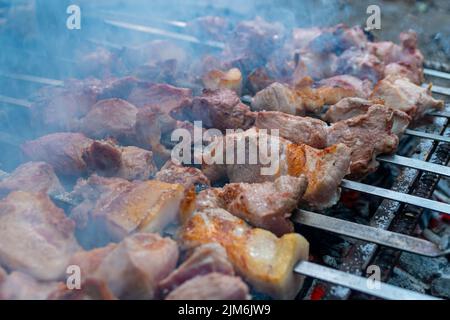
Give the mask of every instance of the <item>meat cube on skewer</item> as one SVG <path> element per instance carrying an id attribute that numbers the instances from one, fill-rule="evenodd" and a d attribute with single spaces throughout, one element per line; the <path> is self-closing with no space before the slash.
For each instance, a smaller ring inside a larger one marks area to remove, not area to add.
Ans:
<path id="1" fill-rule="evenodd" d="M 92 138 L 100 139 L 112 137 L 121 140 L 129 141 L 134 138 L 135 134 L 136 118 L 138 112 L 138 108 L 124 100 L 116 98 L 112 99 L 101 100 L 94 104 L 84 118 L 81 119 L 79 128 L 81 132 Z"/>
<path id="2" fill-rule="evenodd" d="M 366 114 L 371 107 L 375 105 L 379 105 L 385 102 L 379 99 L 373 100 L 367 100 L 359 98 L 344 98 L 336 104 L 329 107 L 329 108 L 322 118 L 331 123 L 336 123 L 340 121 L 349 119 L 358 116 Z M 408 126 L 411 120 L 411 118 L 404 112 L 399 110 L 386 107 L 391 111 L 385 111 L 392 133 L 400 137 Z"/>
<path id="3" fill-rule="evenodd" d="M 232 276 L 234 275 L 234 270 L 232 265 L 228 260 L 227 254 L 224 248 L 220 245 L 216 243 L 208 243 L 195 248 L 192 254 L 173 272 L 159 283 L 159 288 L 163 297 L 187 281 L 196 277 L 206 275 L 210 273 L 219 273 Z"/>
<path id="4" fill-rule="evenodd" d="M 8 194 L 10 192 L 20 190 L 35 193 L 45 193 L 49 195 L 58 195 L 64 193 L 65 191 L 61 184 L 52 167 L 48 164 L 44 162 L 28 162 L 21 165 L 14 170 L 9 176 L 2 180 L 0 180 L 0 196 Z"/>
<path id="5" fill-rule="evenodd" d="M 291 213 L 297 206 L 307 187 L 307 178 L 302 175 L 298 177 L 286 176 L 282 176 L 278 178 L 273 182 L 255 183 L 251 184 L 245 183 L 233 183 L 227 184 L 222 188 L 207 189 L 201 192 L 197 198 L 197 210 L 201 210 L 209 208 L 222 208 L 236 216 L 246 221 L 253 226 L 269 230 L 278 236 L 295 231 L 292 223 L 289 219 Z"/>
<path id="6" fill-rule="evenodd" d="M 196 277 L 185 282 L 171 292 L 166 298 L 166 300 L 250 300 L 249 290 L 246 284 L 239 277 L 227 275 L 220 273 L 209 273 L 209 274 Z"/>
<path id="7" fill-rule="evenodd" d="M 196 168 L 192 167 L 188 167 L 180 165 L 175 164 L 173 161 L 169 160 L 165 164 L 155 175 L 155 179 L 161 181 L 169 183 L 182 184 L 186 190 L 197 185 L 204 186 L 209 186 L 210 182 L 208 178 L 204 175 L 202 171 Z"/>
<path id="8" fill-rule="evenodd" d="M 0 264 L 11 270 L 21 271 L 29 274 L 40 280 L 53 280 L 60 279 L 65 273 L 71 255 L 80 249 L 74 234 L 75 224 L 65 216 L 63 211 L 55 206 L 45 193 L 38 194 L 16 191 L 9 194 L 4 200 L 0 201 Z"/>
<path id="9" fill-rule="evenodd" d="M 245 222 L 222 209 L 208 209 L 195 213 L 182 228 L 180 235 L 180 239 L 186 248 L 193 248 L 206 243 L 216 242 L 222 245 L 226 250 L 229 258 L 237 273 L 252 285 L 258 291 L 279 299 L 293 299 L 302 286 L 303 278 L 293 272 L 294 265 L 300 260 L 308 259 L 309 244 L 301 235 L 293 233 L 278 238 L 269 231 L 248 226 Z"/>
<path id="10" fill-rule="evenodd" d="M 429 111 L 442 109 L 444 105 L 444 101 L 435 99 L 431 95 L 431 86 L 427 88 L 423 88 L 411 82 L 406 78 L 395 76 L 389 76 L 378 82 L 375 87 L 371 96 L 372 99 L 382 99 L 385 105 L 391 108 L 406 112 L 413 120 L 417 120 L 425 115 Z"/>
<path id="11" fill-rule="evenodd" d="M 22 146 L 22 150 L 28 158 L 34 161 L 44 161 L 52 165 L 56 172 L 63 175 L 75 176 L 84 174 L 94 171 L 106 175 L 116 175 L 130 180 L 137 179 L 146 179 L 155 172 L 155 167 L 153 163 L 152 152 L 134 147 L 120 147 L 109 141 L 99 141 L 93 140 L 79 133 L 54 133 L 39 138 L 35 140 L 25 142 Z"/>
<path id="12" fill-rule="evenodd" d="M 308 180 L 308 186 L 302 199 L 312 206 L 319 208 L 329 207 L 336 203 L 339 197 L 339 186 L 343 177 L 349 172 L 350 162 L 350 149 L 342 143 L 319 150 L 304 144 L 299 145 L 291 143 L 286 139 L 263 133 L 256 129 L 250 129 L 245 132 L 230 134 L 213 142 L 203 154 L 203 158 L 209 160 L 203 164 L 203 172 L 213 181 L 227 176 L 231 182 L 245 182 L 249 183 L 273 181 L 278 177 L 284 175 L 296 176 L 305 175 Z M 250 159 L 249 151 L 255 149 L 257 153 L 264 149 L 271 150 L 271 158 L 266 159 L 263 153 L 254 165 L 246 160 L 244 164 L 220 164 L 209 161 L 218 157 L 224 159 L 227 154 L 236 154 L 240 144 L 245 144 L 245 159 Z M 219 145 L 223 146 L 221 155 Z M 269 162 L 269 166 L 261 161 Z"/>
<path id="13" fill-rule="evenodd" d="M 187 106 L 178 117 L 185 117 L 181 120 L 201 121 L 203 122 L 203 126 L 207 128 L 215 128 L 225 132 L 226 129 L 248 129 L 254 124 L 254 116 L 247 105 L 241 103 L 239 96 L 234 91 L 227 89 L 219 89 L 217 90 L 204 90 L 202 95 L 194 98 L 191 106 Z"/>
<path id="14" fill-rule="evenodd" d="M 240 95 L 242 86 L 242 75 L 239 69 L 233 68 L 225 72 L 218 70 L 212 70 L 203 76 L 202 81 L 204 85 L 205 89 L 211 90 L 224 89 L 229 89 L 234 91 Z"/>
<path id="15" fill-rule="evenodd" d="M 0 282 L 0 300 L 48 300 L 54 292 L 60 289 L 63 284 L 60 282 L 55 281 L 39 282 L 30 275 L 17 271 L 7 275 L 3 282 Z"/>
<path id="16" fill-rule="evenodd" d="M 131 182 L 118 178 L 107 178 L 92 176 L 87 180 L 80 180 L 72 193 L 73 197 L 82 199 L 81 203 L 71 210 L 71 217 L 76 221 L 80 234 L 79 238 L 88 246 L 103 244 L 113 241 L 118 241 L 130 234 L 137 232 L 162 232 L 167 225 L 178 221 L 179 215 L 186 214 L 185 210 L 189 210 L 192 206 L 184 201 L 185 195 L 183 186 L 176 184 L 170 184 L 154 180 L 148 181 L 137 181 Z"/>
<path id="17" fill-rule="evenodd" d="M 328 133 L 328 144 L 343 143 L 347 145 L 352 151 L 350 171 L 350 176 L 354 178 L 360 178 L 371 172 L 375 171 L 378 166 L 376 158 L 379 154 L 389 154 L 395 152 L 399 142 L 399 138 L 394 130 L 399 130 L 399 126 L 397 118 L 404 121 L 403 130 L 409 125 L 409 118 L 404 112 L 402 116 L 393 110 L 382 105 L 375 104 L 369 108 L 365 114 L 353 117 L 349 119 L 337 122 L 330 126 Z"/>
<path id="18" fill-rule="evenodd" d="M 274 111 L 262 111 L 257 113 L 255 124 L 255 127 L 261 129 L 278 129 L 280 133 L 280 136 L 296 144 L 306 144 L 312 147 L 320 149 L 327 147 L 327 129 L 328 125 L 322 121 L 314 118 L 293 116 L 284 112 Z"/>
<path id="19" fill-rule="evenodd" d="M 121 299 L 153 299 L 157 297 L 158 283 L 167 276 L 175 269 L 178 258 L 178 248 L 176 243 L 172 240 L 168 238 L 163 238 L 157 234 L 143 233 L 137 233 L 126 238 L 116 245 L 109 246 L 103 249 L 94 249 L 94 252 L 81 252 L 76 255 L 71 262 L 79 265 L 84 276 L 82 286 L 84 281 L 90 281 L 94 280 L 104 284 L 115 296 Z"/>
<path id="20" fill-rule="evenodd" d="M 252 101 L 252 109 L 258 111 L 279 111 L 295 115 L 304 115 L 307 113 L 319 114 L 325 104 L 334 104 L 343 98 L 348 97 L 358 97 L 367 98 L 371 91 L 371 83 L 367 80 L 361 80 L 349 75 L 340 75 L 318 81 L 313 87 L 313 81 L 309 78 L 303 78 L 302 82 L 293 87 L 275 82 L 255 95 Z"/>

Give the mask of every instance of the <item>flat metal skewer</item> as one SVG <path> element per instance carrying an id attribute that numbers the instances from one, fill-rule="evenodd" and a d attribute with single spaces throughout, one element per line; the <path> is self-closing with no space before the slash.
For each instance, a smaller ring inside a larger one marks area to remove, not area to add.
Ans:
<path id="1" fill-rule="evenodd" d="M 62 86 L 64 85 L 64 81 L 42 77 L 34 76 L 25 74 L 11 73 L 0 72 L 0 76 L 12 79 L 25 81 L 42 84 L 46 85 L 57 86 Z"/>
<path id="2" fill-rule="evenodd" d="M 450 74 L 445 72 L 442 72 L 440 71 L 427 68 L 423 68 L 425 69 L 423 71 L 425 75 L 427 75 L 444 79 L 450 80 Z"/>
<path id="3" fill-rule="evenodd" d="M 404 133 L 407 135 L 418 137 L 426 139 L 429 139 L 442 142 L 449 143 L 450 143 L 450 137 L 443 136 L 435 134 L 432 134 L 424 132 L 414 130 L 406 129 Z"/>
<path id="4" fill-rule="evenodd" d="M 220 42 L 212 41 L 202 41 L 195 37 L 194 36 L 186 35 L 157 28 L 136 24 L 129 23 L 120 21 L 106 19 L 104 21 L 106 24 L 125 29 L 151 34 L 182 41 L 191 43 L 199 45 L 203 45 L 218 49 L 224 49 L 224 44 Z"/>
<path id="5" fill-rule="evenodd" d="M 399 192 L 369 185 L 349 180 L 343 179 L 341 183 L 341 187 L 348 189 L 382 197 L 388 199 L 393 200 L 412 205 L 419 207 L 428 209 L 436 211 L 450 215 L 450 205 L 445 203 L 440 202 Z"/>
<path id="6" fill-rule="evenodd" d="M 434 112 L 430 112 L 425 115 L 427 115 L 439 117 L 448 117 L 446 118 L 450 117 L 450 112 L 446 111 L 432 111 Z"/>
<path id="7" fill-rule="evenodd" d="M 358 291 L 383 299 L 394 300 L 442 300 L 435 297 L 418 293 L 413 291 L 398 287 L 382 282 L 373 283 L 370 279 L 355 275 L 331 268 L 307 261 L 301 261 L 295 266 L 294 271 L 297 273 L 319 279 L 328 282 L 339 285 Z M 368 283 L 374 284 L 373 286 Z"/>
<path id="8" fill-rule="evenodd" d="M 292 217 L 295 222 L 308 226 L 350 237 L 374 243 L 396 249 L 420 255 L 431 257 L 435 257 L 444 256 L 450 253 L 450 249 L 442 251 L 436 244 L 426 240 L 366 225 L 364 225 L 336 218 L 305 210 L 298 209 Z"/>
<path id="9" fill-rule="evenodd" d="M 0 103 L 4 103 L 14 105 L 20 106 L 22 107 L 31 108 L 32 104 L 32 103 L 26 100 L 19 99 L 6 96 L 0 95 Z"/>
<path id="10" fill-rule="evenodd" d="M 395 155 L 384 155 L 376 157 L 379 162 L 380 161 L 416 169 L 433 173 L 435 173 L 441 176 L 450 177 L 450 167 L 436 164 L 416 159 Z"/>

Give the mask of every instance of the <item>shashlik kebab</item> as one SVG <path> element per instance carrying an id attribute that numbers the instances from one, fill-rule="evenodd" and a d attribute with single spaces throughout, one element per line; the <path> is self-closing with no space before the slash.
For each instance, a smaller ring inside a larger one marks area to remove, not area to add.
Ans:
<path id="1" fill-rule="evenodd" d="M 282 218 L 275 226 L 265 223 L 264 215 L 275 217 L 292 207 L 301 196 L 314 204 L 323 185 L 309 184 L 322 174 L 315 172 L 308 166 L 314 161 L 326 173 L 327 161 L 342 161 L 342 168 L 336 170 L 336 178 L 347 172 L 350 161 L 349 148 L 342 144 L 329 147 L 324 152 L 305 145 L 294 144 L 279 137 L 286 158 L 281 161 L 281 170 L 290 176 L 281 175 L 274 181 L 263 182 L 264 178 L 256 177 L 255 184 L 230 184 L 221 190 L 212 189 L 201 192 L 194 205 L 189 197 L 190 193 L 180 184 L 164 186 L 164 182 L 132 182 L 119 178 L 106 178 L 93 176 L 87 180 L 80 180 L 74 192 L 83 201 L 71 213 L 77 222 L 78 232 L 89 234 L 82 226 L 98 223 L 106 236 L 121 242 L 102 248 L 78 252 L 78 246 L 69 235 L 73 229 L 73 223 L 61 222 L 61 212 L 44 196 L 35 197 L 30 193 L 15 190 L 0 204 L 3 208 L 1 216 L 5 225 L 10 224 L 10 230 L 23 229 L 26 236 L 22 244 L 51 240 L 32 229 L 39 221 L 27 219 L 27 213 L 34 213 L 34 202 L 41 203 L 38 216 L 51 224 L 42 223 L 47 235 L 56 233 L 56 238 L 63 237 L 60 248 L 52 247 L 62 257 L 50 267 L 52 274 L 45 275 L 33 263 L 33 254 L 16 256 L 12 247 L 0 252 L 0 261 L 10 270 L 20 270 L 0 277 L 3 281 L 0 288 L 0 296 L 10 293 L 7 285 L 19 281 L 27 281 L 39 291 L 41 284 L 29 279 L 20 272 L 32 273 L 36 278 L 44 277 L 58 290 L 44 290 L 50 293 L 46 297 L 71 297 L 70 293 L 64 292 L 57 281 L 61 279 L 62 265 L 81 254 L 81 263 L 91 276 L 86 282 L 89 291 L 82 294 L 126 298 L 155 298 L 159 293 L 158 283 L 168 283 L 163 280 L 175 267 L 179 256 L 173 242 L 156 235 L 135 233 L 142 230 L 156 232 L 162 230 L 170 221 L 179 218 L 183 223 L 180 232 L 181 245 L 188 249 L 201 248 L 212 241 L 223 245 L 229 259 L 235 270 L 257 290 L 278 298 L 293 298 L 301 286 L 302 277 L 292 273 L 293 266 L 300 259 L 306 259 L 308 254 L 308 243 L 299 234 L 287 234 L 280 238 L 265 230 L 250 227 L 242 220 L 229 213 L 246 207 L 249 214 L 240 216 L 252 224 L 272 229 L 279 233 L 289 232 L 289 227 Z M 166 298 L 189 297 L 203 297 L 212 293 L 222 297 L 248 297 L 248 288 L 239 278 L 230 278 L 228 267 L 222 267 L 225 271 L 213 270 L 199 277 L 190 278 L 185 275 L 183 284 L 169 294 Z M 93 168 L 103 174 L 111 168 L 114 176 L 120 171 L 117 158 L 124 157 L 113 143 L 93 141 L 100 144 L 98 154 L 104 156 Z M 68 157 L 68 169 L 74 164 L 85 163 L 68 172 L 92 168 L 85 155 L 86 145 L 91 150 L 91 142 L 75 146 L 76 151 L 61 147 L 57 156 Z M 232 107 L 237 106 L 239 117 L 227 120 L 237 128 L 253 125 L 256 120 L 251 112 L 237 102 Z M 247 199 L 253 192 L 281 192 L 287 197 L 279 203 L 268 202 L 269 197 L 261 197 L 261 207 L 255 207 Z M 251 173 L 242 168 L 223 168 L 217 172 L 225 172 L 229 176 L 237 176 L 239 171 L 244 172 L 243 179 L 253 179 Z M 215 92 L 205 92 L 205 97 L 197 100 L 198 108 L 214 101 Z M 217 283 L 222 290 L 205 291 L 210 281 Z M 184 171 L 168 164 L 171 173 L 160 176 L 171 177 L 173 172 Z M 246 134 L 259 136 L 258 129 L 250 129 Z M 100 135 L 109 134 L 112 128 L 100 129 Z M 19 200 L 30 205 L 20 207 L 13 206 Z M 3 241 L 8 244 L 11 233 L 4 233 Z M 219 110 L 209 118 L 225 116 Z M 152 256 L 165 257 L 155 264 Z M 37 157 L 51 158 L 53 154 L 41 154 Z M 17 213 L 12 219 L 10 211 L 12 207 Z M 102 114 L 102 103 L 95 114 Z M 244 25 L 242 29 L 253 28 L 252 24 Z M 234 286 L 226 285 L 227 281 L 235 282 Z M 126 272 L 134 277 L 121 277 Z M 157 189 L 159 193 L 146 197 Z M 181 264 L 177 274 L 183 273 Z M 114 212 L 127 212 L 125 216 Z M 286 196 L 287 191 L 292 192 L 292 196 Z M 26 245 L 22 253 L 28 253 Z M 275 207 L 268 208 L 269 203 Z"/>

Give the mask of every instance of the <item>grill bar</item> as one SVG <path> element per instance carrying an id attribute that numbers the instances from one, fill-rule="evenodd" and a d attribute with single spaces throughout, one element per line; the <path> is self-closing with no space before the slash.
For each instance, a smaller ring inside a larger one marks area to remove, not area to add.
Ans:
<path id="1" fill-rule="evenodd" d="M 378 244 L 403 251 L 430 257 L 437 257 L 449 254 L 450 250 L 443 251 L 434 243 L 418 238 L 377 228 L 348 221 L 304 210 L 298 210 L 293 217 L 294 221 L 304 225 L 335 233 L 346 236 Z"/>
<path id="2" fill-rule="evenodd" d="M 341 187 L 348 189 L 382 197 L 388 199 L 397 201 L 408 204 L 448 214 L 450 215 L 450 205 L 436 201 L 391 190 L 373 186 L 349 180 L 343 179 L 341 183 Z"/>
<path id="3" fill-rule="evenodd" d="M 307 261 L 300 261 L 294 269 L 295 272 L 303 275 L 308 276 L 359 291 L 379 298 L 391 300 L 442 300 L 431 296 L 418 293 L 398 287 L 382 282 L 372 283 L 370 279 L 358 276 L 338 270 L 320 265 Z"/>
<path id="4" fill-rule="evenodd" d="M 449 88 L 433 85 L 431 88 L 431 92 L 448 96 L 450 96 L 450 90 Z M 427 88 L 428 88 L 428 84 L 423 84 L 422 87 Z"/>

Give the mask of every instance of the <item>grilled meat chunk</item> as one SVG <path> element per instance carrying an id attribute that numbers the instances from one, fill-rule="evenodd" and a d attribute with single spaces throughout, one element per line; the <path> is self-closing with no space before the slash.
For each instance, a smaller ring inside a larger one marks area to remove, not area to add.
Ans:
<path id="1" fill-rule="evenodd" d="M 220 273 L 210 273 L 206 275 L 198 276 L 185 282 L 177 288 L 172 291 L 166 298 L 166 300 L 250 300 L 249 290 L 246 284 L 238 277 L 227 275 Z"/>
<path id="2" fill-rule="evenodd" d="M 159 283 L 159 288 L 162 296 L 165 296 L 187 281 L 196 277 L 206 275 L 210 273 L 219 273 L 232 276 L 234 275 L 234 270 L 232 265 L 228 260 L 227 254 L 224 248 L 220 245 L 216 243 L 208 243 L 200 246 L 194 249 L 193 253 L 173 272 Z"/>
<path id="3" fill-rule="evenodd" d="M 28 158 L 34 161 L 45 161 L 54 167 L 56 172 L 63 175 L 70 175 L 75 176 L 85 174 L 92 171 L 106 175 L 116 175 L 130 180 L 137 179 L 146 179 L 154 173 L 155 169 L 151 152 L 134 147 L 120 147 L 109 141 L 95 141 L 79 133 L 54 133 L 39 138 L 35 140 L 25 142 L 22 146 L 22 150 Z"/>
<path id="4" fill-rule="evenodd" d="M 0 180 L 0 196 L 8 194 L 10 192 L 19 190 L 34 193 L 45 193 L 49 195 L 56 195 L 61 194 L 65 191 L 61 184 L 52 167 L 48 164 L 44 162 L 28 162 L 21 165 L 14 170 L 9 176 L 2 180 Z"/>
<path id="5" fill-rule="evenodd" d="M 278 111 L 295 115 L 305 115 L 307 112 L 316 113 L 320 110 L 324 104 L 324 100 L 317 91 L 309 86 L 302 86 L 292 89 L 286 85 L 275 82 L 266 88 L 258 92 L 254 97 L 251 105 L 253 110 L 258 111 Z"/>
<path id="6" fill-rule="evenodd" d="M 186 190 L 197 185 L 209 186 L 210 182 L 208 178 L 204 175 L 202 171 L 196 168 L 192 167 L 188 167 L 176 164 L 170 160 L 156 173 L 155 179 L 161 181 L 169 183 L 179 184 L 183 185 Z"/>
<path id="7" fill-rule="evenodd" d="M 4 200 L 0 201 L 0 264 L 11 270 L 21 271 L 29 274 L 40 280 L 51 280 L 60 279 L 65 273 L 71 255 L 80 249 L 74 234 L 75 224 L 65 216 L 63 211 L 55 206 L 45 193 L 38 194 L 16 191 L 9 194 Z"/>
<path id="8" fill-rule="evenodd" d="M 117 244 L 108 246 L 104 248 L 96 249 L 89 252 L 80 252 L 72 259 L 72 263 L 77 263 L 80 267 L 84 276 L 83 281 L 96 281 L 104 285 L 111 291 L 113 295 L 121 299 L 153 299 L 157 297 L 158 283 L 167 276 L 175 269 L 179 254 L 177 244 L 172 240 L 168 238 L 163 238 L 157 234 L 145 233 L 137 233 L 127 237 Z"/>
<path id="9" fill-rule="evenodd" d="M 230 260 L 238 274 L 251 284 L 256 290 L 267 294 L 279 299 L 293 299 L 300 289 L 304 278 L 293 272 L 294 265 L 300 260 L 308 259 L 309 243 L 299 234 L 291 233 L 279 238 L 268 231 L 248 226 L 245 222 L 222 209 L 209 209 L 194 213 L 183 227 L 180 233 L 180 239 L 186 248 L 193 248 L 206 243 L 216 242 L 224 246 Z"/>
<path id="10" fill-rule="evenodd" d="M 34 140 L 25 142 L 22 146 L 23 151 L 28 158 L 34 161 L 44 161 L 50 164 L 58 174 L 77 175 L 87 172 L 87 165 L 83 158 L 84 152 L 92 145 L 93 141 L 82 134 L 76 133 L 57 133 L 44 136 Z"/>
<path id="11" fill-rule="evenodd" d="M 444 105 L 444 101 L 435 99 L 431 95 L 431 85 L 427 88 L 423 88 L 411 82 L 406 78 L 395 76 L 389 76 L 378 82 L 375 87 L 371 96 L 372 99 L 382 99 L 385 105 L 391 108 L 400 110 L 408 114 L 413 120 L 417 120 L 425 115 L 429 111 L 442 109 Z"/>
<path id="12" fill-rule="evenodd" d="M 255 124 L 255 127 L 259 129 L 267 129 L 269 130 L 278 129 L 280 136 L 296 144 L 306 144 L 312 147 L 321 149 L 327 146 L 327 124 L 320 120 L 308 117 L 298 117 L 283 112 L 273 111 L 262 111 L 257 113 Z"/>
<path id="13" fill-rule="evenodd" d="M 216 140 L 208 146 L 203 155 L 204 162 L 202 171 L 213 181 L 227 176 L 231 182 L 245 182 L 250 183 L 272 181 L 282 175 L 300 176 L 305 175 L 308 180 L 308 186 L 302 198 L 310 205 L 319 208 L 328 207 L 336 203 L 339 197 L 339 185 L 343 177 L 349 172 L 350 160 L 350 149 L 342 143 L 319 150 L 304 144 L 296 145 L 282 138 L 261 133 L 258 129 L 251 129 L 241 133 L 230 134 Z M 251 150 L 259 154 L 259 158 L 253 164 L 246 160 L 244 164 L 219 164 L 210 160 L 225 159 L 225 155 L 236 154 L 239 145 L 245 145 L 244 149 L 246 153 L 244 159 L 251 159 L 249 154 Z M 262 150 L 270 150 L 270 157 Z M 220 145 L 223 149 L 221 154 Z"/>
<path id="14" fill-rule="evenodd" d="M 393 130 L 396 116 L 394 110 L 381 105 L 375 104 L 368 109 L 367 113 L 334 123 L 328 130 L 328 144 L 331 145 L 338 143 L 344 143 L 352 150 L 351 157 L 350 176 L 354 178 L 360 178 L 376 170 L 378 163 L 375 158 L 380 154 L 387 154 L 395 152 L 398 146 L 399 138 Z M 407 128 L 409 117 L 405 114 L 403 114 L 406 124 L 403 128 Z"/>
<path id="15" fill-rule="evenodd" d="M 382 100 L 372 101 L 361 98 L 353 97 L 349 97 L 341 100 L 337 103 L 329 107 L 326 113 L 321 117 L 326 121 L 330 123 L 334 123 L 339 121 L 348 119 L 358 115 L 365 114 L 370 107 L 376 102 L 382 104 L 383 102 Z"/>
<path id="16" fill-rule="evenodd" d="M 295 231 L 293 225 L 289 218 L 292 212 L 297 206 L 307 188 L 307 178 L 302 175 L 298 177 L 286 176 L 282 176 L 278 178 L 273 182 L 253 183 L 233 183 L 227 184 L 222 188 L 207 189 L 201 192 L 197 198 L 197 210 L 201 210 L 209 208 L 222 208 L 236 216 L 246 221 L 253 226 L 269 230 L 278 236 Z"/>
<path id="17" fill-rule="evenodd" d="M 192 98 L 192 92 L 190 89 L 180 88 L 165 84 L 149 84 L 145 83 L 134 88 L 133 89 L 128 97 L 127 101 L 139 108 L 146 107 L 158 107 L 163 113 L 170 114 L 171 110 L 175 110 L 186 104 L 190 105 Z"/>
<path id="18" fill-rule="evenodd" d="M 240 98 L 234 91 L 227 89 L 220 89 L 218 90 L 204 90 L 202 95 L 194 98 L 192 105 L 183 110 L 184 118 L 193 121 L 202 121 L 204 127 L 218 129 L 224 132 L 227 129 L 248 129 L 254 124 L 254 116 L 247 105 L 240 102 Z"/>
<path id="19" fill-rule="evenodd" d="M 372 85 L 370 81 L 366 80 L 361 80 L 353 76 L 349 75 L 339 75 L 335 76 L 318 81 L 318 91 L 321 97 L 323 97 L 325 104 L 334 104 L 344 98 L 349 97 L 355 97 L 368 98 L 372 90 Z"/>
<path id="20" fill-rule="evenodd" d="M 235 91 L 238 95 L 241 93 L 242 83 L 242 75 L 239 69 L 233 68 L 225 72 L 215 69 L 210 71 L 202 77 L 202 81 L 205 88 L 209 90 L 225 89 L 229 89 Z"/>
<path id="21" fill-rule="evenodd" d="M 39 282 L 30 275 L 20 272 L 13 272 L 5 278 L 3 282 L 0 282 L 0 300 L 48 300 L 54 292 L 60 289 L 63 284 L 55 281 Z"/>
<path id="22" fill-rule="evenodd" d="M 77 222 L 77 226 L 81 234 L 79 238 L 88 246 L 108 243 L 110 241 L 118 241 L 130 234 L 136 232 L 161 232 L 169 223 L 176 222 L 183 209 L 181 205 L 184 195 L 184 187 L 178 184 L 170 184 L 154 180 L 148 181 L 137 181 L 131 182 L 118 178 L 104 178 L 93 175 L 87 180 L 79 180 L 72 194 L 74 198 L 82 199 L 82 202 L 71 211 L 71 217 Z"/>
<path id="23" fill-rule="evenodd" d="M 78 80 L 72 79 L 65 81 L 64 86 L 60 87 L 45 87 L 37 92 L 33 100 L 32 113 L 33 119 L 37 120 L 35 124 L 41 130 L 45 132 L 60 131 L 69 131 L 77 129 L 79 125 L 79 120 L 87 114 L 95 103 L 101 99 L 117 98 L 126 99 L 133 87 L 137 86 L 138 80 L 132 77 L 124 77 L 122 78 L 109 78 L 102 80 L 91 78 L 84 80 Z"/>
<path id="24" fill-rule="evenodd" d="M 383 100 L 367 100 L 359 98 L 345 98 L 329 108 L 323 117 L 327 121 L 331 123 L 336 123 L 340 121 L 352 118 L 357 116 L 366 114 L 371 106 L 383 104 Z M 392 118 L 393 122 L 391 128 L 392 133 L 398 136 L 401 136 L 410 123 L 411 119 L 405 112 L 387 107 L 390 111 L 386 111 L 386 115 L 390 114 L 389 112 L 393 113 L 392 117 L 388 116 L 388 120 Z"/>
<path id="25" fill-rule="evenodd" d="M 111 99 L 101 100 L 91 107 L 91 109 L 81 121 L 80 126 L 80 131 L 87 135 L 88 137 L 100 139 L 111 137 L 120 140 L 128 141 L 133 138 L 135 134 L 136 118 L 138 110 L 135 106 L 122 99 L 115 98 Z"/>
<path id="26" fill-rule="evenodd" d="M 373 54 L 368 50 L 363 48 L 351 47 L 345 51 L 339 57 L 337 61 L 337 74 L 347 75 L 351 75 L 364 80 L 366 79 L 374 83 L 383 77 L 384 66 L 381 60 L 374 54 Z"/>

